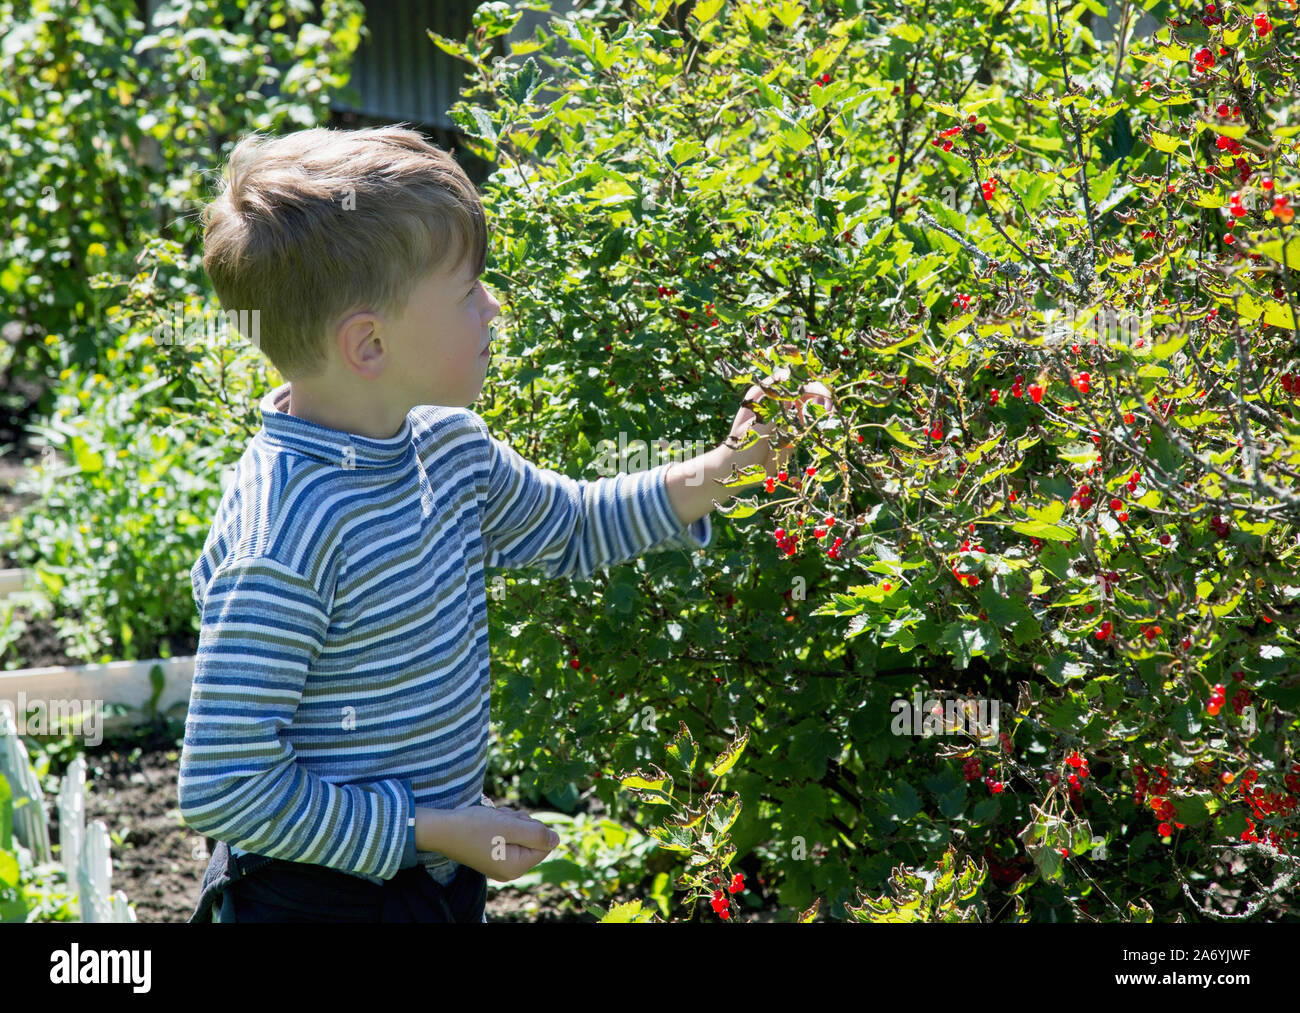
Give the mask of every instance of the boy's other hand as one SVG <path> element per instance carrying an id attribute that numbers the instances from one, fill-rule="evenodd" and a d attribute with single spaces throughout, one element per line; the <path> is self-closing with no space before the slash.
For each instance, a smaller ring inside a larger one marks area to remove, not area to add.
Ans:
<path id="1" fill-rule="evenodd" d="M 496 881 L 510 881 L 523 875 L 546 858 L 559 842 L 559 836 L 544 823 L 533 818 L 524 812 L 511 809 L 474 805 L 447 813 L 450 818 L 440 852 Z"/>

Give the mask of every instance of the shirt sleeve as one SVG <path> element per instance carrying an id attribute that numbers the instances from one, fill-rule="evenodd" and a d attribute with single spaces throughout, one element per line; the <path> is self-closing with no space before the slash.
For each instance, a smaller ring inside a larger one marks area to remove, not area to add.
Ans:
<path id="1" fill-rule="evenodd" d="M 586 578 L 599 568 L 644 554 L 679 548 L 692 550 L 709 546 L 713 532 L 709 515 L 685 526 L 671 508 L 665 482 L 670 463 L 641 472 L 604 477 L 594 480 L 575 479 L 527 462 L 505 442 L 491 436 L 481 418 L 471 412 L 487 446 L 488 478 L 480 490 L 481 528 L 486 566 L 517 568 L 537 566 L 550 577 Z"/>
<path id="2" fill-rule="evenodd" d="M 417 862 L 411 819 L 416 812 L 410 779 L 394 779 L 358 784 L 332 784 L 300 765 L 284 733 L 294 720 L 308 673 L 323 646 L 329 622 L 328 610 L 312 583 L 276 559 L 260 557 L 225 563 L 215 571 L 200 608 L 201 624 L 178 779 L 179 810 L 184 821 L 196 831 L 245 850 L 288 861 L 299 861 L 389 879 Z"/>

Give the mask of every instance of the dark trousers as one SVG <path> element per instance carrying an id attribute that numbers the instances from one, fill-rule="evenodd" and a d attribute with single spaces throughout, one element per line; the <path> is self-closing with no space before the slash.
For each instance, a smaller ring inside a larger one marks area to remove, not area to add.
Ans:
<path id="1" fill-rule="evenodd" d="M 198 904 L 189 922 L 211 922 L 214 907 L 220 922 L 414 923 L 481 923 L 485 917 L 486 875 L 462 865 L 451 883 L 440 885 L 420 866 L 406 869 L 379 885 L 324 866 L 279 860 L 259 855 L 232 856 L 225 842 L 217 842 L 205 873 Z"/>

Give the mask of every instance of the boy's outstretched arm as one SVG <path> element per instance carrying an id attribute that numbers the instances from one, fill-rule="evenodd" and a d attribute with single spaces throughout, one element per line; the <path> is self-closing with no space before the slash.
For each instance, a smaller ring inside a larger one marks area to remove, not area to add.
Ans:
<path id="1" fill-rule="evenodd" d="M 479 466 L 474 477 L 484 567 L 539 568 L 549 577 L 589 578 L 597 569 L 669 548 L 705 548 L 711 540 L 711 524 L 707 516 L 685 526 L 673 513 L 666 486 L 667 463 L 644 471 L 608 475 L 594 480 L 576 478 L 527 462 L 505 442 L 490 435 L 483 420 L 470 411 L 465 414 L 477 433 Z"/>

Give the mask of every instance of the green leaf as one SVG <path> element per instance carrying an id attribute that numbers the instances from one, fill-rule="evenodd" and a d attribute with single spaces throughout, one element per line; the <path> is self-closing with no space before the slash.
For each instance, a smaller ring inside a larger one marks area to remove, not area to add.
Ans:
<path id="1" fill-rule="evenodd" d="M 647 830 L 647 835 L 652 838 L 663 848 L 667 850 L 681 852 L 689 854 L 693 849 L 693 837 L 688 830 L 670 826 L 668 827 L 652 827 Z"/>
<path id="2" fill-rule="evenodd" d="M 1080 679 L 1086 677 L 1088 673 L 1088 667 L 1078 662 L 1072 661 L 1061 655 L 1055 655 L 1043 665 L 1043 673 L 1053 685 L 1063 686 L 1072 679 Z"/>
<path id="3" fill-rule="evenodd" d="M 968 800 L 967 788 L 963 785 L 955 788 L 939 797 L 939 811 L 944 817 L 955 820 L 961 818 Z"/>
<path id="4" fill-rule="evenodd" d="M 598 923 L 619 924 L 652 922 L 655 914 L 649 910 L 643 910 L 641 901 L 637 899 L 628 902 L 616 904 L 611 907 L 608 913 L 601 917 Z"/>
<path id="5" fill-rule="evenodd" d="M 0 773 L 0 851 L 7 851 L 13 848 L 12 838 L 13 813 L 12 790 L 5 775 Z"/>
<path id="6" fill-rule="evenodd" d="M 1290 267 L 1293 270 L 1300 268 L 1300 235 L 1285 241 L 1281 239 L 1273 239 L 1254 244 L 1251 248 L 1251 253 L 1257 253 Z"/>
<path id="7" fill-rule="evenodd" d="M 647 775 L 639 770 L 630 774 L 620 775 L 620 785 L 633 792 L 642 801 L 653 804 L 672 804 L 673 779 L 655 765 L 651 765 L 658 775 Z"/>
<path id="8" fill-rule="evenodd" d="M 1167 134 L 1153 129 L 1148 139 L 1148 143 L 1157 150 L 1164 153 L 1172 153 L 1184 144 L 1184 140 L 1176 135 Z"/>
<path id="9" fill-rule="evenodd" d="M 709 814 L 709 823 L 720 837 L 731 829 L 739 815 L 742 807 L 740 796 L 736 794 L 729 800 L 713 809 Z"/>
<path id="10" fill-rule="evenodd" d="M 1209 803 L 1211 796 L 1207 793 L 1199 793 L 1184 797 L 1173 796 L 1171 800 L 1177 813 L 1176 822 L 1181 822 L 1190 827 L 1199 825 L 1206 822 L 1210 815 Z"/>
<path id="11" fill-rule="evenodd" d="M 698 754 L 698 749 L 689 730 L 684 722 L 680 722 L 679 732 L 672 743 L 667 747 L 666 751 L 671 758 L 676 761 L 680 769 L 689 777 L 692 773 Z"/>
<path id="12" fill-rule="evenodd" d="M 885 426 L 885 431 L 898 442 L 906 446 L 916 449 L 923 449 L 923 444 L 905 432 L 900 424 L 896 421 L 892 421 Z"/>
<path id="13" fill-rule="evenodd" d="M 101 454 L 90 450 L 86 442 L 79 436 L 74 436 L 71 442 L 73 454 L 77 464 L 84 473 L 95 473 L 101 471 L 103 467 L 103 458 Z"/>
<path id="14" fill-rule="evenodd" d="M 710 774 L 716 778 L 724 775 L 732 769 L 745 749 L 749 735 L 749 730 L 745 729 L 741 735 L 733 740 L 731 744 L 716 758 L 710 768 Z"/>
<path id="15" fill-rule="evenodd" d="M 1072 541 L 1074 537 L 1073 531 L 1052 524 L 1036 521 L 1027 521 L 1012 525 L 1012 530 L 1028 536 L 1064 542 Z"/>
<path id="16" fill-rule="evenodd" d="M 1219 815 L 1215 820 L 1216 828 L 1220 834 L 1233 839 L 1240 839 L 1241 834 L 1245 832 L 1248 826 L 1246 814 L 1242 810 L 1232 809 Z"/>
<path id="17" fill-rule="evenodd" d="M 6 850 L 0 850 L 0 886 L 12 888 L 17 887 L 20 876 L 20 867 L 13 853 Z"/>
<path id="18" fill-rule="evenodd" d="M 901 822 L 905 822 L 919 813 L 922 809 L 922 800 L 912 785 L 905 780 L 900 780 L 895 782 L 892 788 L 882 794 L 881 798 L 892 816 Z"/>
<path id="19" fill-rule="evenodd" d="M 939 643 L 947 648 L 954 658 L 955 667 L 962 670 L 966 669 L 973 657 L 986 654 L 991 641 L 986 627 L 981 623 L 970 623 L 966 621 L 955 621 L 945 627 Z"/>

